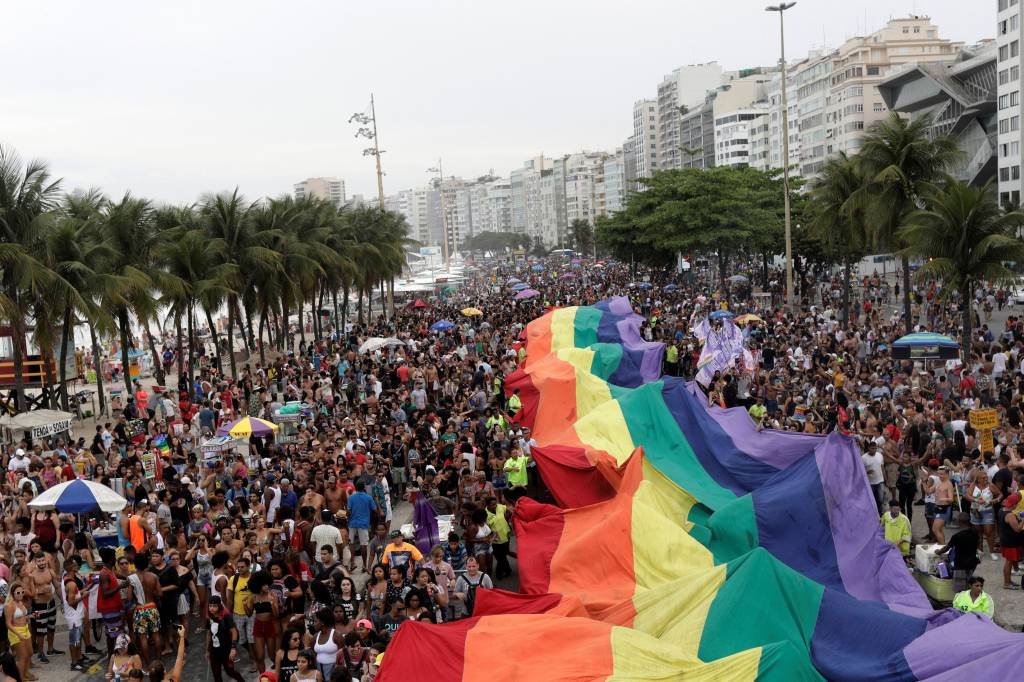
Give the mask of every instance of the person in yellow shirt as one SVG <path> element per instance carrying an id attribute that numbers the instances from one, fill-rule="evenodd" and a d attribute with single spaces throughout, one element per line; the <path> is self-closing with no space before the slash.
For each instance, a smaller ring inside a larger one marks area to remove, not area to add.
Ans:
<path id="1" fill-rule="evenodd" d="M 493 552 L 495 559 L 495 576 L 498 580 L 513 574 L 508 560 L 511 531 L 510 523 L 512 518 L 511 512 L 504 504 L 499 504 L 496 497 L 490 496 L 485 499 L 485 508 L 487 515 L 487 525 L 495 532 L 495 537 L 492 543 Z"/>
<path id="2" fill-rule="evenodd" d="M 881 516 L 885 539 L 898 547 L 906 560 L 910 553 L 910 543 L 912 538 L 910 521 L 906 515 L 901 512 L 899 501 L 894 499 L 889 501 L 889 511 Z"/>
<path id="3" fill-rule="evenodd" d="M 955 595 L 952 606 L 966 613 L 976 613 L 992 619 L 994 614 L 994 604 L 990 596 L 983 590 L 984 578 L 980 576 L 972 576 L 968 582 L 968 589 Z"/>
<path id="4" fill-rule="evenodd" d="M 384 548 L 381 560 L 382 565 L 398 568 L 404 571 L 407 576 L 411 577 L 413 569 L 423 562 L 423 555 L 416 546 L 406 542 L 400 530 L 392 530 L 389 535 L 391 542 Z"/>

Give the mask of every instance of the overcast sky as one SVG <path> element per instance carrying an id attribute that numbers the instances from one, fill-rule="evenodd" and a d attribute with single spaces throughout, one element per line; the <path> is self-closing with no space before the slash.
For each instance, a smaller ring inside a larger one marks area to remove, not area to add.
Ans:
<path id="1" fill-rule="evenodd" d="M 289 192 L 293 183 L 310 176 L 336 175 L 346 180 L 348 193 L 377 194 L 372 158 L 360 155 L 366 141 L 354 138 L 350 114 L 368 109 L 370 92 L 375 93 L 387 193 L 422 184 L 441 155 L 446 175 L 474 177 L 492 169 L 501 176 L 537 153 L 557 155 L 579 150 L 614 149 L 632 133 L 632 101 L 654 96 L 661 77 L 679 65 L 717 60 L 727 69 L 772 64 L 778 57 L 778 16 L 762 11 L 766 0 L 729 0 L 699 3 L 694 0 L 518 0 L 514 2 L 413 0 L 229 1 L 73 1 L 0 2 L 0 56 L 5 67 L 0 87 L 0 144 L 14 146 L 23 156 L 47 159 L 68 188 L 98 186 L 114 197 L 128 190 L 161 201 L 190 202 L 204 192 L 239 187 L 250 198 Z M 891 15 L 930 14 L 943 37 L 970 42 L 995 35 L 995 0 L 801 0 L 787 15 L 787 58 L 879 28 Z"/>

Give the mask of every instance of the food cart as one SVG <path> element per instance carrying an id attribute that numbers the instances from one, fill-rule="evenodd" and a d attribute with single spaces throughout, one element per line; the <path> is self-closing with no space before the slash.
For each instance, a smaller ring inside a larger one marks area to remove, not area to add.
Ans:
<path id="1" fill-rule="evenodd" d="M 282 445 L 298 443 L 298 433 L 302 420 L 310 415 L 310 410 L 308 406 L 298 401 L 294 401 L 285 404 L 273 412 L 272 421 L 281 427 L 275 436 L 275 441 Z"/>
<path id="2" fill-rule="evenodd" d="M 237 441 L 229 436 L 215 436 L 200 443 L 200 450 L 204 466 L 209 469 L 215 468 L 218 462 L 226 463 L 237 454 Z"/>

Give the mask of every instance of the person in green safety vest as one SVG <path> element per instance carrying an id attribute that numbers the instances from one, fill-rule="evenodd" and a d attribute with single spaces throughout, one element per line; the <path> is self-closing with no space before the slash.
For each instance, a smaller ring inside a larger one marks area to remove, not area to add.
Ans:
<path id="1" fill-rule="evenodd" d="M 522 408 L 522 403 L 519 394 L 520 389 L 516 388 L 508 401 L 508 413 L 513 416 Z"/>
<path id="2" fill-rule="evenodd" d="M 992 618 L 994 613 L 994 605 L 991 597 L 983 590 L 984 584 L 984 578 L 980 576 L 972 576 L 968 583 L 968 589 L 955 595 L 953 602 L 953 607 L 967 613 L 977 613 Z"/>

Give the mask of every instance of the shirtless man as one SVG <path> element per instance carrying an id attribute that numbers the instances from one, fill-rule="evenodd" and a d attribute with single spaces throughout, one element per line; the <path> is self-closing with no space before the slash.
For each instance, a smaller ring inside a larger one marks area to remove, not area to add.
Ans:
<path id="1" fill-rule="evenodd" d="M 142 660 L 145 665 L 150 661 L 150 640 L 155 647 L 154 652 L 159 658 L 159 653 L 163 651 L 163 641 L 160 633 L 161 625 L 158 607 L 160 603 L 161 587 L 157 575 L 149 570 L 150 556 L 148 552 L 143 552 L 136 555 L 135 562 L 135 574 L 130 580 L 138 603 L 134 612 L 133 625 Z"/>
<path id="2" fill-rule="evenodd" d="M 214 570 L 211 585 L 212 594 L 219 595 L 226 604 L 229 580 L 234 572 L 229 556 L 227 552 L 216 552 L 213 556 L 211 560 Z"/>
<path id="3" fill-rule="evenodd" d="M 231 563 L 233 563 L 237 560 L 244 548 L 245 544 L 243 540 L 234 537 L 234 528 L 226 527 L 221 532 L 221 540 L 215 547 L 216 552 L 223 551 L 227 552 Z"/>
<path id="4" fill-rule="evenodd" d="M 312 487 L 308 487 L 303 495 L 300 499 L 298 506 L 299 510 L 303 507 L 311 507 L 315 510 L 320 510 L 324 508 L 325 504 L 325 498 Z"/>
<path id="5" fill-rule="evenodd" d="M 52 568 L 46 555 L 40 551 L 33 554 L 33 560 L 25 566 L 27 592 L 33 602 L 32 625 L 33 635 L 40 662 L 48 663 L 48 655 L 56 655 L 65 653 L 54 649 L 54 638 L 56 623 L 56 596 L 59 592 L 58 576 Z"/>
<path id="6" fill-rule="evenodd" d="M 346 506 L 347 500 L 347 495 L 343 489 L 337 485 L 337 480 L 334 474 L 330 473 L 327 478 L 324 490 L 324 495 L 327 507 L 333 515 Z M 313 507 L 320 510 L 324 507 Z"/>

